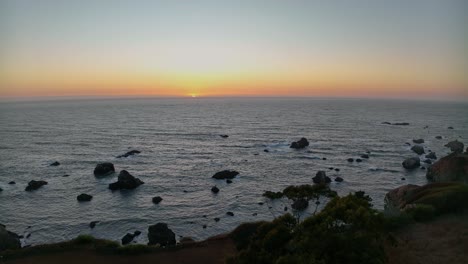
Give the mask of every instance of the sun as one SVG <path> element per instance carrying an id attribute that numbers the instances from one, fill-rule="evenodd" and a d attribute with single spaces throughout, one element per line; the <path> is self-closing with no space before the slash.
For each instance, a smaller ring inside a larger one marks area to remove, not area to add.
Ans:
<path id="1" fill-rule="evenodd" d="M 196 94 L 190 94 L 190 97 L 192 98 L 196 98 L 199 96 Z"/>

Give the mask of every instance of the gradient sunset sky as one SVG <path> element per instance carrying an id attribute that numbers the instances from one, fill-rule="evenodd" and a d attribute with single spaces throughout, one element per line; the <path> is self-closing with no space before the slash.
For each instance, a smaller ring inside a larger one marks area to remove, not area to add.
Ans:
<path id="1" fill-rule="evenodd" d="M 180 96 L 278 96 L 369 97 L 452 98 L 468 98 L 468 49 L 467 22 L 468 0 L 344 0 L 340 1 L 246 0 L 227 1 L 177 0 L 166 1 L 46 0 L 0 0 L 0 97 L 33 96 L 123 96 L 127 95 Z"/>

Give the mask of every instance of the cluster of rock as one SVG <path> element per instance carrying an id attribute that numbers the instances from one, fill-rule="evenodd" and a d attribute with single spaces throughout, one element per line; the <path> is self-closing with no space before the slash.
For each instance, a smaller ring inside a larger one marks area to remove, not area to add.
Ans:
<path id="1" fill-rule="evenodd" d="M 106 176 L 110 174 L 115 173 L 115 169 L 113 164 L 109 162 L 105 162 L 105 163 L 98 163 L 94 170 L 94 175 L 97 176 Z"/>

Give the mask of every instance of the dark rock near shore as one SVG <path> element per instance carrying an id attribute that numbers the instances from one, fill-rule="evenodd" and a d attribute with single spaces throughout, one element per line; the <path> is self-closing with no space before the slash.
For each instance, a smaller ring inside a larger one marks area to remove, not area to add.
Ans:
<path id="1" fill-rule="evenodd" d="M 216 194 L 217 193 L 220 191 L 218 187 L 217 186 L 213 186 L 211 189 L 212 192 Z"/>
<path id="2" fill-rule="evenodd" d="M 412 139 L 413 143 L 420 144 L 424 143 L 424 139 L 413 139 L 413 141 Z"/>
<path id="3" fill-rule="evenodd" d="M 362 158 L 369 159 L 369 155 L 368 154 L 364 154 L 360 156 Z"/>
<path id="4" fill-rule="evenodd" d="M 407 169 L 411 170 L 416 168 L 420 166 L 420 159 L 416 157 L 412 157 L 414 158 L 409 158 L 403 161 L 402 166 L 406 169 Z"/>
<path id="5" fill-rule="evenodd" d="M 331 179 L 327 176 L 326 175 L 325 171 L 318 171 L 316 174 L 316 176 L 312 178 L 313 182 L 317 184 L 321 184 L 330 183 L 331 181 Z"/>
<path id="6" fill-rule="evenodd" d="M 303 137 L 303 139 L 302 137 L 299 141 L 293 142 L 291 143 L 290 148 L 299 149 L 305 148 L 305 147 L 309 146 L 309 143 L 307 139 Z"/>
<path id="7" fill-rule="evenodd" d="M 93 196 L 83 193 L 77 196 L 77 200 L 81 202 L 84 201 L 91 201 L 93 197 Z"/>
<path id="8" fill-rule="evenodd" d="M 175 233 L 170 229 L 168 227 L 166 223 L 158 223 L 156 224 L 148 227 L 148 241 L 149 239 L 148 245 L 154 245 L 158 244 L 163 247 L 175 245 L 176 244 Z"/>
<path id="9" fill-rule="evenodd" d="M 154 197 L 152 198 L 152 202 L 155 204 L 159 204 L 163 199 L 159 196 Z"/>
<path id="10" fill-rule="evenodd" d="M 115 169 L 113 164 L 109 162 L 104 162 L 106 163 L 101 163 L 97 164 L 94 170 L 94 175 L 97 176 L 105 176 L 115 172 Z"/>
<path id="11" fill-rule="evenodd" d="M 336 177 L 335 180 L 337 182 L 342 182 L 345 180 L 341 177 Z"/>
<path id="12" fill-rule="evenodd" d="M 425 158 L 430 159 L 435 159 L 433 160 L 437 159 L 436 153 L 434 152 L 430 152 L 429 154 L 425 155 Z"/>
<path id="13" fill-rule="evenodd" d="M 57 161 L 54 162 L 49 165 L 50 166 L 58 166 L 61 164 Z"/>
<path id="14" fill-rule="evenodd" d="M 141 153 L 140 151 L 136 150 L 132 150 L 130 151 L 129 151 L 122 155 L 117 156 L 116 158 L 120 158 L 127 157 L 137 154 Z"/>
<path id="15" fill-rule="evenodd" d="M 219 179 L 232 179 L 238 175 L 239 173 L 239 172 L 232 170 L 225 170 L 218 172 L 213 175 L 212 178 Z"/>
<path id="16" fill-rule="evenodd" d="M 43 186 L 43 185 L 47 185 L 48 183 L 46 181 L 38 180 L 40 181 L 31 180 L 28 184 L 28 185 L 25 189 L 25 191 L 31 191 L 36 190 Z"/>
<path id="17" fill-rule="evenodd" d="M 412 147 L 411 150 L 416 153 L 416 154 L 421 155 L 425 153 L 425 151 L 423 147 L 419 145 L 416 145 Z"/>
<path id="18" fill-rule="evenodd" d="M 113 190 L 128 189 L 134 189 L 141 185 L 142 184 L 144 184 L 144 182 L 137 178 L 133 176 L 125 170 L 122 170 L 119 174 L 117 182 L 109 184 L 109 189 Z"/>
<path id="19" fill-rule="evenodd" d="M 7 184 L 13 185 L 17 183 L 15 181 L 11 181 Z"/>
<path id="20" fill-rule="evenodd" d="M 0 224 L 0 252 L 10 249 L 12 250 L 21 248 L 20 236 L 15 233 L 8 231 L 4 225 Z"/>
<path id="21" fill-rule="evenodd" d="M 234 216 L 234 213 L 232 212 L 227 212 L 226 215 L 230 216 Z"/>
<path id="22" fill-rule="evenodd" d="M 132 242 L 134 238 L 134 235 L 130 233 L 127 233 L 121 240 L 122 245 L 126 245 Z"/>
<path id="23" fill-rule="evenodd" d="M 302 199 L 299 199 L 295 200 L 291 206 L 294 210 L 301 211 L 305 210 L 308 207 L 309 203 L 306 199 L 300 198 Z"/>
<path id="24" fill-rule="evenodd" d="M 92 230 L 96 225 L 96 224 L 100 222 L 101 221 L 93 221 L 91 222 L 90 222 L 89 226 Z"/>
<path id="25" fill-rule="evenodd" d="M 468 183 L 468 154 L 452 153 L 447 156 L 442 158 L 433 164 L 428 170 L 426 176 L 427 179 L 436 182 L 451 182 L 456 181 L 461 182 Z"/>
<path id="26" fill-rule="evenodd" d="M 461 153 L 462 153 L 464 148 L 464 144 L 463 143 L 458 141 L 459 140 L 455 140 L 450 142 L 443 146 L 450 148 L 452 152 Z"/>

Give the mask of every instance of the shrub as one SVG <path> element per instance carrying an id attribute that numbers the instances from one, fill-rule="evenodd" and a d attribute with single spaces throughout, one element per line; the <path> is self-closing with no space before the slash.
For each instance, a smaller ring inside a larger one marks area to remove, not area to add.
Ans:
<path id="1" fill-rule="evenodd" d="M 405 213 L 410 216 L 410 217 L 416 221 L 420 222 L 432 220 L 435 216 L 436 210 L 432 205 L 418 204 L 417 204 L 405 210 L 404 214 Z"/>
<path id="2" fill-rule="evenodd" d="M 90 244 L 94 242 L 95 242 L 96 239 L 93 236 L 89 235 L 79 235 L 79 236 L 72 240 L 71 242 L 75 244 Z"/>

